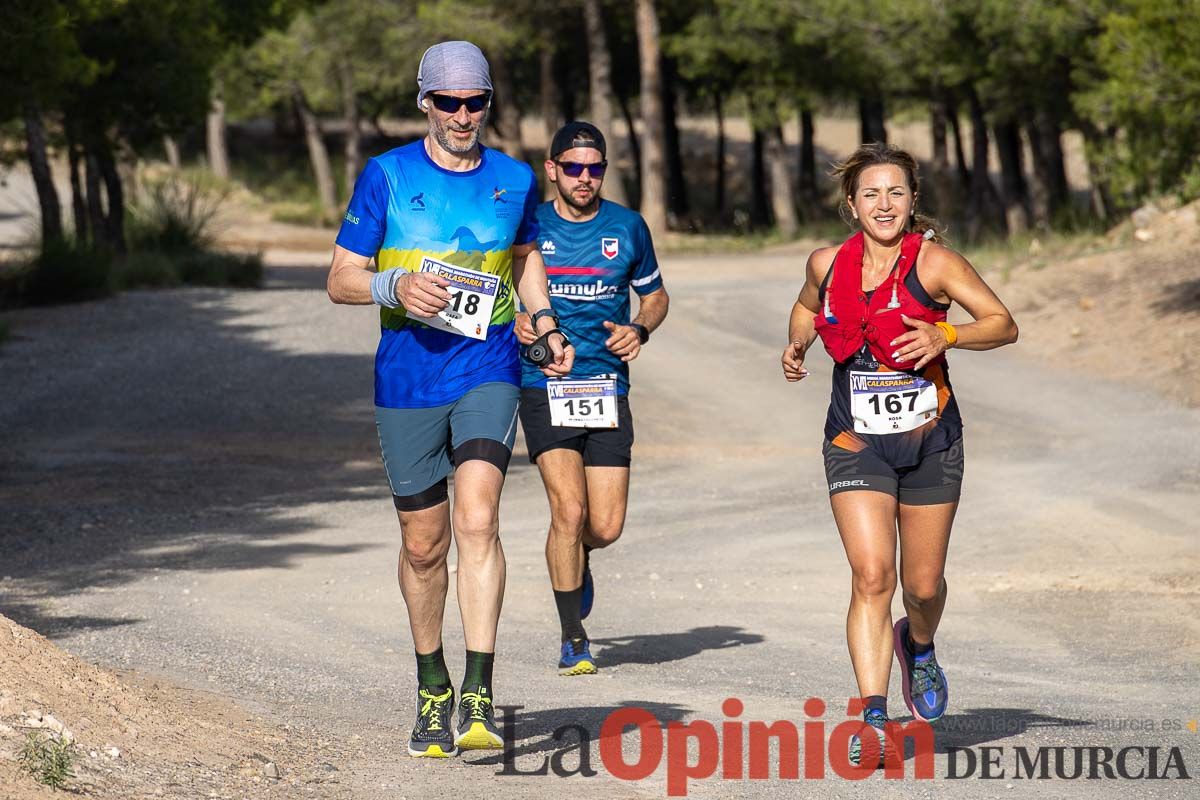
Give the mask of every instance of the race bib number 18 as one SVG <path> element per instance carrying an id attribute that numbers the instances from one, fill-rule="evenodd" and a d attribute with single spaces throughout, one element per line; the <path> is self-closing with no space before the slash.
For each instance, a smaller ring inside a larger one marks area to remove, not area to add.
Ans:
<path id="1" fill-rule="evenodd" d="M 863 372 L 852 371 L 850 375 L 851 405 L 855 433 L 887 434 L 904 432 L 915 429 L 937 416 L 938 408 L 937 388 L 931 383 L 921 377 L 898 372 Z"/>
<path id="2" fill-rule="evenodd" d="M 445 288 L 450 294 L 450 304 L 432 317 L 425 317 L 409 311 L 408 316 L 437 329 L 485 341 L 499 287 L 499 276 L 448 264 L 433 258 L 425 257 L 422 262 L 421 271 L 440 275 L 451 283 Z"/>
<path id="3" fill-rule="evenodd" d="M 552 425 L 560 427 L 601 428 L 618 428 L 616 381 L 610 378 L 579 380 L 552 379 L 547 381 L 547 389 Z"/>

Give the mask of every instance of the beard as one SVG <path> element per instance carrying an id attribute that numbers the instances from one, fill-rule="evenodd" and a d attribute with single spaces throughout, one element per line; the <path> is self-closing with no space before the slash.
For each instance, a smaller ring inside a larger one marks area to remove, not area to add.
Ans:
<path id="1" fill-rule="evenodd" d="M 470 153 L 479 143 L 483 131 L 487 122 L 487 113 L 485 112 L 477 124 L 466 129 L 458 127 L 457 123 L 452 120 L 441 121 L 431 114 L 429 118 L 429 126 L 430 132 L 442 148 L 449 153 L 460 156 Z M 456 131 L 471 130 L 473 135 L 465 142 L 452 140 L 448 132 L 452 129 Z"/>
<path id="2" fill-rule="evenodd" d="M 570 192 L 564 190 L 560 182 L 555 184 L 560 198 L 567 204 L 577 210 L 586 212 L 596 207 L 599 201 L 599 187 L 594 183 L 590 185 L 591 192 L 586 195 L 587 199 L 585 201 L 574 191 L 580 187 L 578 185 Z"/>

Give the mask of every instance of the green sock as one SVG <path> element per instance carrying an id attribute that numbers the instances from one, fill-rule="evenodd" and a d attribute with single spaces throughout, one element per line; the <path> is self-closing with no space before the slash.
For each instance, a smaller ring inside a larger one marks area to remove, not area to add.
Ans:
<path id="1" fill-rule="evenodd" d="M 449 687 L 451 683 L 443 652 L 443 648 L 439 647 L 435 652 L 428 654 L 416 653 L 418 673 L 418 686 L 441 690 Z"/>
<path id="2" fill-rule="evenodd" d="M 469 687 L 482 686 L 491 689 L 494 659 L 494 653 L 486 653 L 466 650 L 466 661 L 465 674 L 462 686 L 464 691 Z"/>

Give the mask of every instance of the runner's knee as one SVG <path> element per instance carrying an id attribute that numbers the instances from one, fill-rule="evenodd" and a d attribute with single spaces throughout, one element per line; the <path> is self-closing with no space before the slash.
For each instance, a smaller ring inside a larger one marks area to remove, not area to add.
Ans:
<path id="1" fill-rule="evenodd" d="M 404 556 L 410 566 L 417 572 L 424 572 L 439 568 L 445 561 L 449 547 L 449 537 L 408 535 L 403 536 L 403 550 Z"/>
<path id="2" fill-rule="evenodd" d="M 867 598 L 890 597 L 894 592 L 896 585 L 896 574 L 894 568 L 890 568 L 885 564 L 881 564 L 853 569 L 852 584 L 853 591 L 856 595 Z"/>
<path id="3" fill-rule="evenodd" d="M 487 503 L 464 507 L 460 506 L 455 508 L 454 515 L 454 525 L 455 535 L 460 541 L 469 540 L 474 541 L 492 539 L 498 535 L 498 510 Z"/>
<path id="4" fill-rule="evenodd" d="M 551 507 L 552 523 L 551 528 L 554 535 L 578 538 L 582 536 L 586 523 L 588 511 L 586 503 L 576 499 L 558 499 L 553 501 Z"/>
<path id="5" fill-rule="evenodd" d="M 905 597 L 911 605 L 922 605 L 935 602 L 941 598 L 944 593 L 945 582 L 940 576 L 932 580 L 926 578 L 913 581 L 906 581 L 903 589 Z"/>
<path id="6" fill-rule="evenodd" d="M 589 523 L 589 544 L 596 548 L 606 547 L 616 542 L 620 537 L 623 531 L 623 522 Z"/>

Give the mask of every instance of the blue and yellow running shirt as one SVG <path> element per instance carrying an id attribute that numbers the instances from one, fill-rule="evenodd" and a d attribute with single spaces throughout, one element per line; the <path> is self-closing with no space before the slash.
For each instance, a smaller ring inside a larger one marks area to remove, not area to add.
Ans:
<path id="1" fill-rule="evenodd" d="M 375 360 L 375 405 L 390 408 L 429 408 L 453 402 L 478 385 L 497 381 L 519 383 L 518 347 L 513 330 L 514 308 L 511 247 L 535 241 L 538 230 L 536 211 L 539 195 L 532 168 L 495 150 L 480 146 L 480 164 L 468 172 L 456 172 L 439 167 L 426 152 L 422 139 L 370 159 L 359 178 L 335 243 L 357 254 L 375 258 L 379 271 L 400 268 L 418 272 L 424 257 L 433 257 L 454 265 L 499 275 L 501 280 L 486 339 L 482 341 L 434 329 L 408 317 L 404 308 L 381 308 L 381 337 Z"/>
<path id="2" fill-rule="evenodd" d="M 539 248 L 545 264 L 552 306 L 577 352 L 570 377 L 583 378 L 612 373 L 618 377 L 618 394 L 626 394 L 629 386 L 629 365 L 606 348 L 605 342 L 611 334 L 602 324 L 607 320 L 621 325 L 631 322 L 629 288 L 644 296 L 663 286 L 649 230 L 640 214 L 615 203 L 602 200 L 597 215 L 584 223 L 561 218 L 550 201 L 537 206 Z M 545 387 L 546 375 L 523 359 L 521 382 L 525 388 Z"/>

